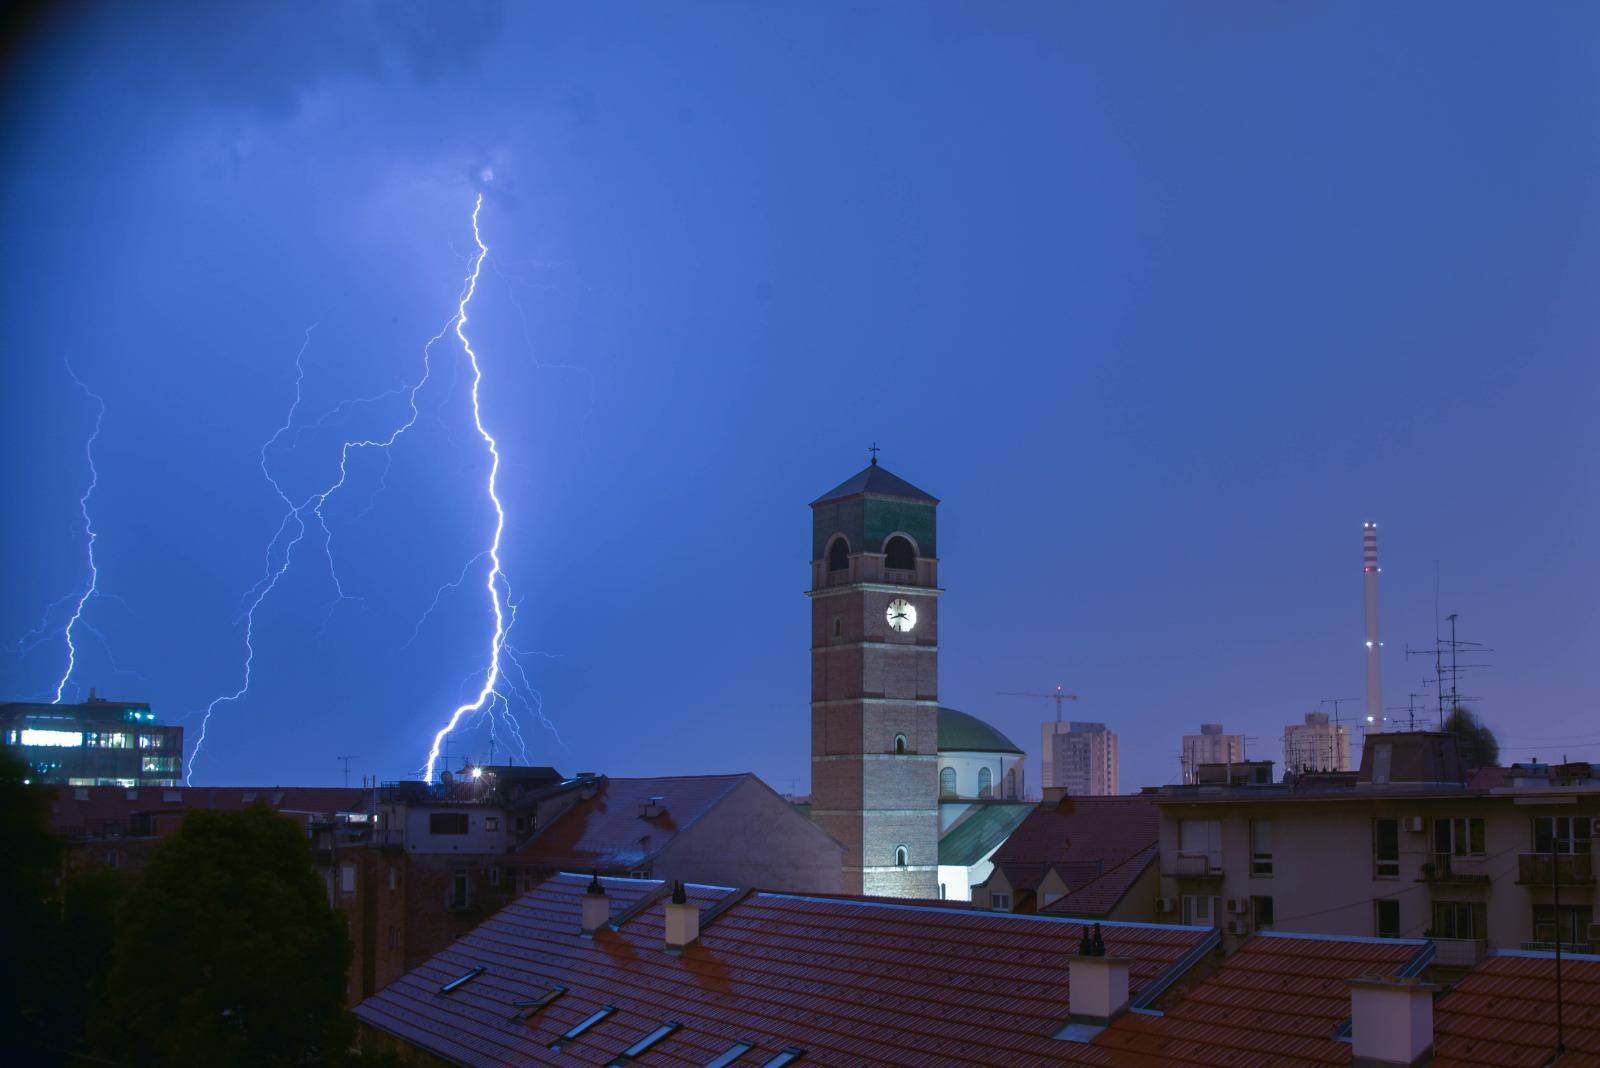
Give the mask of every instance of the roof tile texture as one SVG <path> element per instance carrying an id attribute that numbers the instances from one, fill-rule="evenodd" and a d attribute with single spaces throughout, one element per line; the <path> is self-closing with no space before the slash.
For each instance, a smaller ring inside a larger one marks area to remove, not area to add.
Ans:
<path id="1" fill-rule="evenodd" d="M 592 940 L 579 937 L 579 899 L 587 879 L 565 874 L 546 881 L 424 966 L 359 1005 L 359 1019 L 462 1064 L 604 1063 L 667 1019 L 685 1026 L 650 1050 L 643 1061 L 658 1066 L 701 1065 L 740 1038 L 755 1038 L 760 1052 L 745 1055 L 755 1065 L 790 1044 L 806 1049 L 805 1064 L 903 1066 L 1113 1064 L 1108 1051 L 1051 1038 L 1068 1017 L 1068 964 L 1084 928 L 1062 920 L 856 899 L 751 893 L 703 930 L 699 941 L 675 957 L 663 949 L 665 903 L 656 903 L 615 932 L 604 927 Z M 1136 992 L 1201 941 L 1206 933 L 1193 928 L 1107 925 L 1104 934 L 1112 953 L 1133 958 L 1131 985 Z M 512 1022 L 510 1002 L 560 983 L 570 991 L 526 1022 Z M 548 1044 L 603 1004 L 620 1010 L 556 1054 Z M 614 914 L 658 885 L 654 881 L 607 879 Z M 479 964 L 488 971 L 449 996 L 437 996 L 439 986 Z M 729 890 L 691 885 L 689 901 L 708 908 Z"/>

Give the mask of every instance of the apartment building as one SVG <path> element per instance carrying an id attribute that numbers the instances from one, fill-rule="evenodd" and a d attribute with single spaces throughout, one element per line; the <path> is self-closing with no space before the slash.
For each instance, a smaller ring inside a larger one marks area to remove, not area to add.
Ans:
<path id="1" fill-rule="evenodd" d="M 1159 811 L 1160 911 L 1164 919 L 1215 925 L 1230 951 L 1253 932 L 1275 928 L 1331 935 L 1434 939 L 1442 966 L 1471 966 L 1493 949 L 1550 949 L 1558 939 L 1567 952 L 1587 952 L 1600 945 L 1593 852 L 1600 829 L 1600 781 L 1589 764 L 1523 765 L 1466 772 L 1460 765 L 1453 736 L 1426 732 L 1391 732 L 1369 738 L 1359 773 L 1290 776 L 1288 781 L 1151 789 Z"/>
<path id="2" fill-rule="evenodd" d="M 1201 724 L 1200 734 L 1183 736 L 1182 759 L 1182 780 L 1184 784 L 1195 784 L 1195 769 L 1203 764 L 1225 764 L 1242 762 L 1244 758 L 1244 735 L 1224 733 L 1222 724 Z"/>
<path id="3" fill-rule="evenodd" d="M 1119 794 L 1118 736 L 1103 723 L 1083 722 L 1044 724 L 1045 749 L 1041 755 L 1044 764 L 1042 778 L 1044 789 L 1064 789 L 1067 794 L 1075 796 L 1105 796 Z"/>
<path id="4" fill-rule="evenodd" d="M 1312 712 L 1305 714 L 1303 723 L 1287 725 L 1283 731 L 1284 771 L 1297 774 L 1307 771 L 1352 771 L 1350 727 L 1331 721 L 1327 713 Z"/>

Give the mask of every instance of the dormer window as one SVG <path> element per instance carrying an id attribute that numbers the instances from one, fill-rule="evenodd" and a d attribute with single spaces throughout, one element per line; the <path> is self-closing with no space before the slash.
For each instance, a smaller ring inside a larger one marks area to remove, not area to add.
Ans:
<path id="1" fill-rule="evenodd" d="M 849 566 L 849 547 L 848 542 L 843 536 L 835 538 L 830 544 L 828 550 L 828 572 L 847 571 Z"/>
<path id="2" fill-rule="evenodd" d="M 895 535 L 888 540 L 885 546 L 885 567 L 896 570 L 914 570 L 916 566 L 916 551 L 909 539 L 900 535 Z"/>

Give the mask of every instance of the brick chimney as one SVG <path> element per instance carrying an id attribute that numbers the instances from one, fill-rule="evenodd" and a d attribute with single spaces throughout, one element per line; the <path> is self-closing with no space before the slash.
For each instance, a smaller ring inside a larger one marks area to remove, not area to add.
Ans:
<path id="1" fill-rule="evenodd" d="M 1069 1018 L 1072 1023 L 1104 1027 L 1125 1010 L 1129 1003 L 1129 980 L 1131 959 L 1107 955 L 1099 924 L 1095 924 L 1093 938 L 1086 927 L 1078 953 L 1069 956 Z"/>
<path id="2" fill-rule="evenodd" d="M 591 937 L 598 929 L 610 920 L 610 902 L 596 872 L 582 896 L 582 909 L 581 932 L 584 937 Z"/>
<path id="3" fill-rule="evenodd" d="M 1351 988 L 1352 1064 L 1356 1068 L 1409 1068 L 1432 1061 L 1434 1042 L 1433 997 L 1439 986 L 1412 978 L 1369 976 L 1347 980 Z"/>
<path id="4" fill-rule="evenodd" d="M 679 881 L 674 883 L 670 900 L 665 907 L 665 950 L 674 955 L 681 953 L 684 948 L 696 941 L 699 935 L 699 907 L 688 903 L 683 883 Z"/>

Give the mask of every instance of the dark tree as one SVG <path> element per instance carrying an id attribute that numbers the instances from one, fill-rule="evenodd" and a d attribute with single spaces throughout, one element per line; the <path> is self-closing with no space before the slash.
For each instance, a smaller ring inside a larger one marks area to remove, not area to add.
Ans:
<path id="1" fill-rule="evenodd" d="M 308 837 L 296 823 L 260 806 L 240 812 L 193 811 L 157 850 L 122 914 L 110 984 L 111 1017 L 122 1057 L 165 1065 L 216 1065 L 267 1066 L 324 1064 L 341 1059 L 349 1035 L 343 1000 L 351 951 L 344 918 L 328 904 L 325 886 L 315 871 Z"/>
<path id="2" fill-rule="evenodd" d="M 27 784 L 28 768 L 10 752 L 0 750 L 0 896 L 0 912 L 7 926 L 4 951 L 0 953 L 0 1025 L 5 1049 L 17 1051 L 22 1063 L 50 1063 L 56 1043 L 47 1019 L 48 999 L 44 986 L 38 982 L 38 972 L 52 960 L 55 919 L 50 900 L 60 868 L 61 842 L 49 829 L 46 790 Z"/>
<path id="3" fill-rule="evenodd" d="M 1456 736 L 1458 751 L 1466 767 L 1472 769 L 1497 765 L 1499 760 L 1499 746 L 1494 734 L 1465 706 L 1456 706 L 1447 718 L 1445 724 L 1445 731 Z"/>

